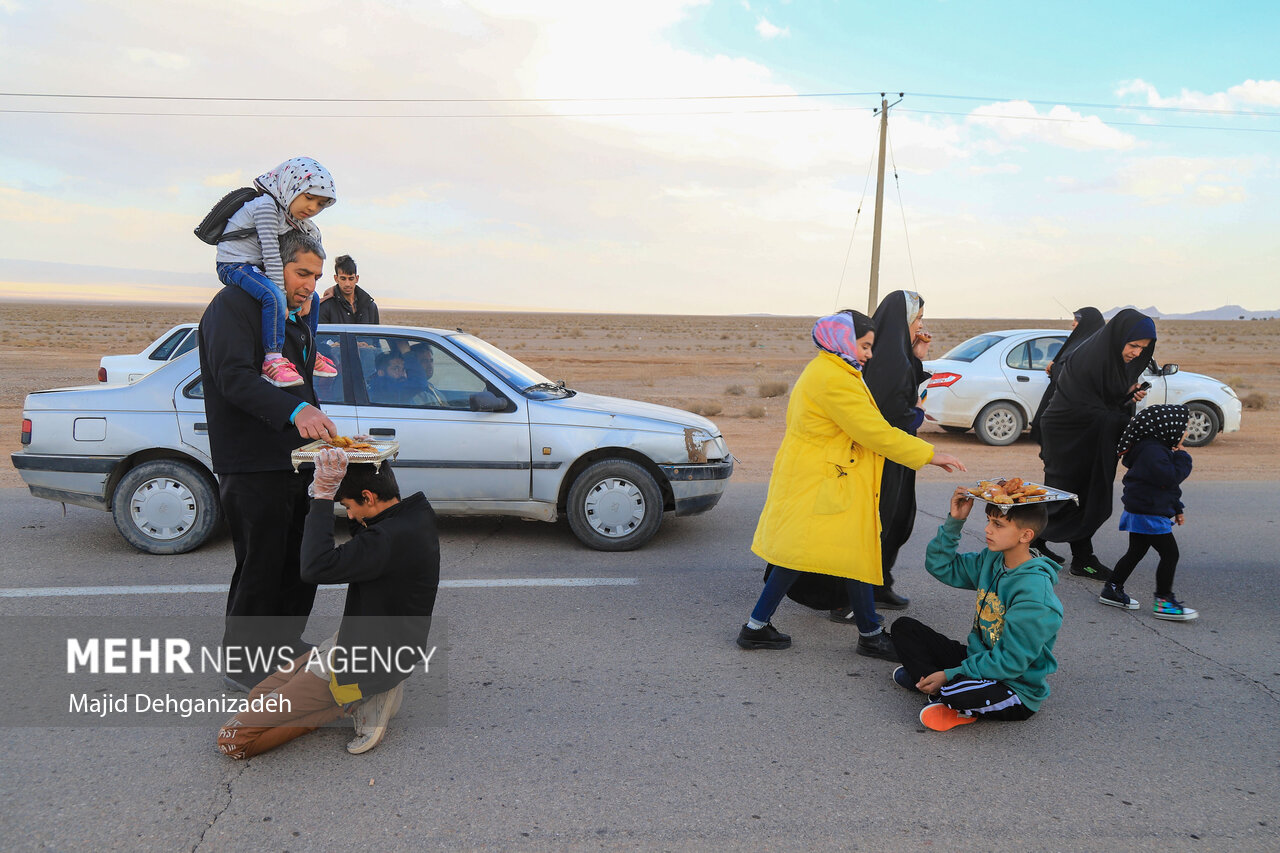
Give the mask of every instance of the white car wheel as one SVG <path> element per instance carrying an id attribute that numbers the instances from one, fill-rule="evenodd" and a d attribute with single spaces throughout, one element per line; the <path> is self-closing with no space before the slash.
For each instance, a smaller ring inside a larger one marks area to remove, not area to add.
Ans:
<path id="1" fill-rule="evenodd" d="M 615 459 L 595 462 L 578 475 L 568 493 L 566 509 L 571 528 L 576 536 L 585 544 L 594 549 L 612 551 L 632 550 L 646 543 L 656 533 L 661 521 L 663 506 L 661 490 L 652 475 L 638 464 L 626 460 Z"/>
<path id="2" fill-rule="evenodd" d="M 974 431 L 985 444 L 996 446 L 1005 446 L 1013 443 L 1020 437 L 1025 426 L 1024 416 L 1015 404 L 1005 401 L 999 401 L 987 405 L 980 413 L 974 424 Z"/>
<path id="3" fill-rule="evenodd" d="M 118 530 L 131 545 L 141 551 L 153 554 L 178 554 L 192 550 L 207 541 L 220 518 L 221 509 L 216 492 L 209 479 L 191 465 L 177 460 L 159 460 L 145 463 L 133 469 L 120 481 L 114 492 L 112 514 Z"/>

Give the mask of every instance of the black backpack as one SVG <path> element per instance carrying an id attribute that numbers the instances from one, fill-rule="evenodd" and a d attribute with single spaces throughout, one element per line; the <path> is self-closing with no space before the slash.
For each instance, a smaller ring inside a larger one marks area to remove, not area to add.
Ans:
<path id="1" fill-rule="evenodd" d="M 264 191 L 254 186 L 238 188 L 227 194 L 215 204 L 193 232 L 202 241 L 211 245 L 216 245 L 221 242 L 245 237 L 255 233 L 253 228 L 242 229 L 230 232 L 225 231 L 228 220 L 246 203 L 264 194 Z"/>

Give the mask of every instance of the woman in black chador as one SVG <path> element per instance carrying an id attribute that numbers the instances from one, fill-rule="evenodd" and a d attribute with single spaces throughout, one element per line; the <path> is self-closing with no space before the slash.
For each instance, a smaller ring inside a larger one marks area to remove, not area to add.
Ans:
<path id="1" fill-rule="evenodd" d="M 899 290 L 885 296 L 872 317 L 875 327 L 874 358 L 864 366 L 863 377 L 882 415 L 889 424 L 914 435 L 923 420 L 924 414 L 919 404 L 919 387 L 932 375 L 923 370 L 922 359 L 928 355 L 928 335 L 922 335 L 924 319 L 924 299 L 914 292 Z M 881 537 L 883 585 L 876 588 L 875 601 L 884 609 L 902 609 L 910 600 L 894 591 L 892 570 L 900 549 L 911 536 L 916 513 L 915 486 L 916 471 L 886 459 L 881 482 L 879 509 L 882 528 Z"/>
<path id="2" fill-rule="evenodd" d="M 1049 381 L 1035 414 L 1031 422 L 1031 437 L 1042 445 L 1040 434 L 1041 419 L 1055 393 L 1057 380 L 1067 357 L 1088 338 L 1104 327 L 1105 321 L 1100 311 L 1088 305 L 1073 312 L 1072 331 L 1064 343 L 1046 369 Z"/>
<path id="3" fill-rule="evenodd" d="M 1107 581 L 1111 570 L 1099 561 L 1093 550 L 1092 536 L 1111 515 L 1113 486 L 1118 462 L 1116 446 L 1145 391 L 1138 388 L 1139 378 L 1153 356 L 1156 338 L 1154 321 L 1134 309 L 1124 309 L 1073 352 L 1058 375 L 1056 390 L 1040 423 L 1045 485 L 1078 494 L 1079 505 L 1064 501 L 1052 505 L 1049 523 L 1040 539 L 1050 542 L 1070 542 L 1071 552 L 1070 570 L 1072 574 Z"/>

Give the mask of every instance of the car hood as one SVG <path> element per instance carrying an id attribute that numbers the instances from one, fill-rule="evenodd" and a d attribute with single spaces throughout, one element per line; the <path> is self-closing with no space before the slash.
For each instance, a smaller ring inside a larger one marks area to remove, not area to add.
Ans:
<path id="1" fill-rule="evenodd" d="M 565 398 L 533 401 L 529 403 L 530 418 L 532 422 L 555 423 L 570 421 L 578 424 L 596 426 L 629 426 L 633 428 L 669 431 L 689 428 L 702 429 L 712 436 L 721 434 L 714 423 L 704 417 L 679 409 L 633 400 L 579 392 Z"/>

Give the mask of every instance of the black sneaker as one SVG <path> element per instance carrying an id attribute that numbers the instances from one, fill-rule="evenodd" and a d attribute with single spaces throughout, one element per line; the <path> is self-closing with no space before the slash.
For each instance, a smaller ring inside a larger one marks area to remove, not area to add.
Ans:
<path id="1" fill-rule="evenodd" d="M 1084 558 L 1072 557 L 1069 570 L 1072 575 L 1084 577 L 1105 582 L 1110 579 L 1112 572 L 1111 568 L 1106 566 L 1094 554 Z"/>
<path id="2" fill-rule="evenodd" d="M 897 666 L 892 673 L 892 680 L 899 686 L 912 691 L 918 692 L 914 681 L 903 666 Z"/>
<path id="3" fill-rule="evenodd" d="M 1036 539 L 1031 543 L 1031 547 L 1039 552 L 1042 556 L 1046 557 L 1060 565 L 1064 564 L 1066 561 L 1064 557 L 1050 550 L 1048 543 L 1041 539 Z"/>
<path id="4" fill-rule="evenodd" d="M 1103 604 L 1124 609 L 1135 610 L 1139 607 L 1138 601 L 1127 594 L 1122 587 L 1106 581 L 1099 596 L 1099 601 Z"/>
<path id="5" fill-rule="evenodd" d="M 901 595 L 896 593 L 891 586 L 877 586 L 874 591 L 874 601 L 880 608 L 892 610 L 905 609 L 909 603 L 909 597 Z"/>
<path id="6" fill-rule="evenodd" d="M 853 625 L 855 624 L 854 610 L 845 608 L 838 608 L 830 610 L 827 618 L 831 621 L 840 624 L 844 624 Z"/>
<path id="7" fill-rule="evenodd" d="M 761 629 L 751 629 L 745 623 L 742 627 L 736 641 L 741 648 L 750 650 L 759 649 L 788 649 L 791 645 L 791 639 L 789 635 L 782 634 L 770 623 L 766 623 Z"/>
<path id="8" fill-rule="evenodd" d="M 878 658 L 893 662 L 899 662 L 899 658 L 888 632 L 882 631 L 872 636 L 860 636 L 857 644 L 856 651 L 859 655 Z"/>

